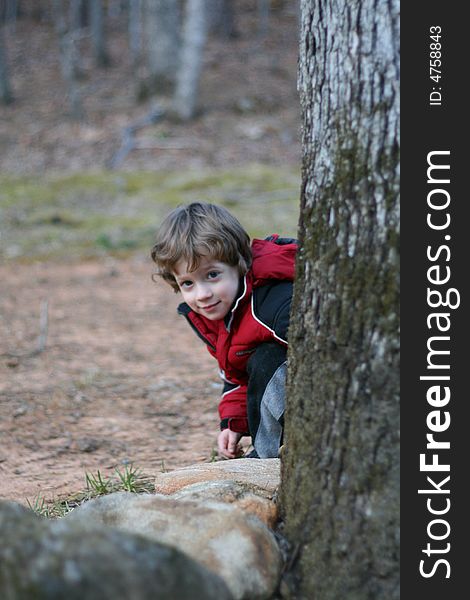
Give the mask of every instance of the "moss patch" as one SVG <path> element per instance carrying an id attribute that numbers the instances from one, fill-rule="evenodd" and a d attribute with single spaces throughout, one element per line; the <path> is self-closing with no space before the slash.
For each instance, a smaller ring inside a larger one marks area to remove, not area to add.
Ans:
<path id="1" fill-rule="evenodd" d="M 289 236 L 296 236 L 298 219 L 300 179 L 299 173 L 290 168 L 282 169 L 255 165 L 245 169 L 156 173 L 148 172 L 88 172 L 70 175 L 49 175 L 41 177 L 0 177 L 0 259 L 7 260 L 23 259 L 81 258 L 106 254 L 147 252 L 152 245 L 154 231 L 165 215 L 177 205 L 200 200 L 224 205 L 239 218 L 252 237 L 263 237 L 274 232 Z"/>

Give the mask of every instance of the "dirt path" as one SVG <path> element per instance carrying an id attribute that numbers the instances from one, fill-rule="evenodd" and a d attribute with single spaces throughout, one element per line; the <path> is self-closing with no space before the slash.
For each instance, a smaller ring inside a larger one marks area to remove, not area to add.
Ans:
<path id="1" fill-rule="evenodd" d="M 220 386 L 215 362 L 174 309 L 180 300 L 165 284 L 151 282 L 152 265 L 147 260 L 135 258 L 125 262 L 110 261 L 75 264 L 41 264 L 0 266 L 0 496 L 22 502 L 40 495 L 49 500 L 83 490 L 86 472 L 112 472 L 114 468 L 130 462 L 149 474 L 195 462 L 210 460 L 218 428 L 217 404 Z M 40 306 L 48 299 L 48 337 L 45 351 L 33 357 L 14 359 L 7 353 L 25 353 L 35 348 L 39 331 Z"/>

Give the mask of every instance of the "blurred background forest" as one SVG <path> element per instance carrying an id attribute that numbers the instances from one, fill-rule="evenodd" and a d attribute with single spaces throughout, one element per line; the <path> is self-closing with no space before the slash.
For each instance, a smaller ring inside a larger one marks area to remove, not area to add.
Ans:
<path id="1" fill-rule="evenodd" d="M 296 89 L 298 30 L 298 0 L 0 0 L 0 176 L 1 256 L 6 259 L 24 256 L 55 256 L 60 250 L 70 254 L 133 250 L 149 246 L 156 222 L 169 207 L 196 197 L 229 205 L 241 218 L 248 209 L 254 235 L 264 235 L 268 225 L 293 235 L 297 218 L 300 152 L 299 134 L 300 112 Z"/>
<path id="2" fill-rule="evenodd" d="M 85 472 L 113 473 L 114 468 L 134 463 L 148 473 L 213 459 L 218 424 L 217 407 L 220 385 L 215 363 L 175 311 L 179 299 L 165 284 L 152 282 L 149 253 L 158 222 L 175 205 L 201 199 L 222 204 L 236 214 L 252 236 L 296 235 L 300 192 L 300 109 L 296 88 L 299 20 L 298 0 L 0 0 L 0 472 L 2 481 L 0 495 L 21 501 L 40 494 L 48 500 L 83 489 Z"/>

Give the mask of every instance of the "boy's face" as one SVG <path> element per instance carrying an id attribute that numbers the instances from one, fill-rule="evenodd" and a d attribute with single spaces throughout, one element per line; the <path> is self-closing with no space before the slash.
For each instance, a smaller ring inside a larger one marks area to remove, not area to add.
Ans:
<path id="1" fill-rule="evenodd" d="M 183 259 L 176 264 L 173 272 L 185 302 L 197 313 L 211 320 L 223 319 L 229 312 L 237 295 L 239 284 L 239 272 L 237 267 L 203 256 L 196 270 L 189 272 L 187 262 Z"/>

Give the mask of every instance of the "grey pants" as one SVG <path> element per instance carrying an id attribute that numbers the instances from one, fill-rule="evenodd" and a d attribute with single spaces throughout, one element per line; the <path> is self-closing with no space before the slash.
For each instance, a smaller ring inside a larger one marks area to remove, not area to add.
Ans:
<path id="1" fill-rule="evenodd" d="M 276 343 L 263 343 L 256 350 L 250 358 L 247 367 L 249 378 L 247 392 L 247 404 L 249 428 L 256 454 L 261 458 L 277 457 L 280 446 L 282 442 L 285 404 L 285 386 L 287 367 L 286 360 L 287 348 Z"/>

